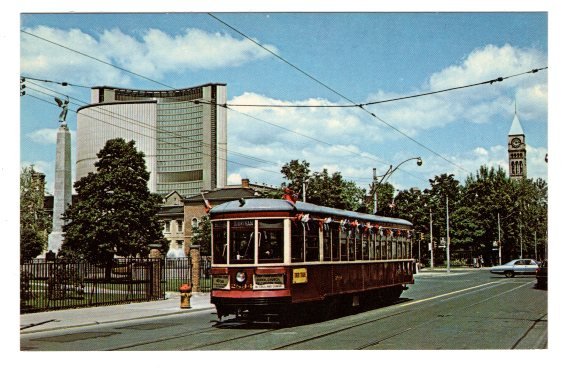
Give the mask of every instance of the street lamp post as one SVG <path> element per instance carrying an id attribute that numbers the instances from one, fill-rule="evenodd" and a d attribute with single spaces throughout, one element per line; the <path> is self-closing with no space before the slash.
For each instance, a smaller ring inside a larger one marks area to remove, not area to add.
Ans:
<path id="1" fill-rule="evenodd" d="M 447 267 L 447 271 L 449 274 L 450 270 L 450 244 L 449 223 L 449 204 L 448 195 L 446 195 L 446 230 L 447 238 L 446 249 Z"/>
<path id="2" fill-rule="evenodd" d="M 498 211 L 498 249 L 499 265 L 502 265 L 502 261 L 501 244 L 501 233 L 500 218 L 500 214 Z"/>
<path id="3" fill-rule="evenodd" d="M 433 240 L 432 221 L 432 207 L 430 207 L 430 241 L 429 245 L 430 249 L 430 258 L 431 256 L 430 265 L 431 269 L 435 268 L 434 267 L 434 263 L 433 246 Z"/>
<path id="4" fill-rule="evenodd" d="M 377 210 L 377 187 L 387 180 L 401 165 L 411 160 L 417 160 L 417 165 L 420 166 L 423 164 L 421 157 L 414 157 L 405 160 L 400 163 L 394 167 L 391 165 L 384 175 L 380 177 L 382 178 L 378 182 L 378 177 L 376 174 L 376 168 L 373 168 L 373 184 L 372 188 L 373 206 L 373 214 L 376 214 Z"/>

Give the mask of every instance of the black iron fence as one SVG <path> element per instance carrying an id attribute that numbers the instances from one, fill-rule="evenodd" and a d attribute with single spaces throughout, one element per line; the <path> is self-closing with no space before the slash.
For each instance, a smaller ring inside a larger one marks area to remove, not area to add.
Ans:
<path id="1" fill-rule="evenodd" d="M 180 286 L 185 283 L 192 285 L 193 281 L 192 276 L 192 260 L 189 258 L 175 258 L 173 259 L 165 259 L 163 262 L 163 284 L 166 292 L 178 292 Z M 210 274 L 211 262 L 211 258 L 207 256 L 202 256 L 200 259 L 200 277 L 198 290 L 201 292 L 211 292 L 211 278 Z"/>
<path id="2" fill-rule="evenodd" d="M 139 258 L 135 259 L 116 259 L 113 265 L 103 266 L 83 262 L 35 261 L 21 265 L 20 290 L 21 313 L 34 312 L 79 307 L 109 305 L 142 301 L 148 301 L 164 299 L 167 291 L 178 292 L 179 287 L 185 283 L 192 284 L 192 264 L 190 258 L 176 259 L 156 259 Z M 201 257 L 199 291 L 208 293 L 211 289 L 210 258 Z"/>

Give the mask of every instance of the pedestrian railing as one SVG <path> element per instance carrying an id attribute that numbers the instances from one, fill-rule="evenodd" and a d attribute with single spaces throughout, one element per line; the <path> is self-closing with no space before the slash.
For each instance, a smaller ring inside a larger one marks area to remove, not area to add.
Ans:
<path id="1" fill-rule="evenodd" d="M 112 265 L 104 266 L 84 262 L 40 261 L 36 260 L 21 265 L 20 286 L 20 303 L 21 313 L 81 307 L 109 305 L 165 299 L 167 291 L 177 292 L 183 283 L 192 284 L 192 267 L 190 258 L 174 259 L 130 258 L 117 258 Z M 204 257 L 201 260 L 199 292 L 207 292 L 211 291 L 210 258 Z"/>

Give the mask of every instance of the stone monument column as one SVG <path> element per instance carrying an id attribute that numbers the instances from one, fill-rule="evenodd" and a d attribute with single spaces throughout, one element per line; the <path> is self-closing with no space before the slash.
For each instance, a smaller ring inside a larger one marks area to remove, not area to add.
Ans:
<path id="1" fill-rule="evenodd" d="M 67 206 L 71 204 L 71 192 L 72 188 L 71 173 L 71 136 L 66 121 L 67 106 L 68 102 L 63 102 L 56 98 L 57 103 L 62 109 L 60 116 L 60 126 L 57 133 L 55 173 L 54 184 L 53 217 L 52 231 L 49 236 L 48 243 L 48 249 L 57 254 L 62 244 L 64 237 L 63 227 L 64 223 L 62 216 Z"/>

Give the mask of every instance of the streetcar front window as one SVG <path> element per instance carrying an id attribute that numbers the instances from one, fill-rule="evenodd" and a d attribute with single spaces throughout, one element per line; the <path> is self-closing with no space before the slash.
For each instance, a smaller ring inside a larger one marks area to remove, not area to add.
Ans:
<path id="1" fill-rule="evenodd" d="M 227 263 L 227 221 L 217 221 L 213 223 L 213 248 L 214 264 L 223 264 Z"/>
<path id="2" fill-rule="evenodd" d="M 258 224 L 258 259 L 259 263 L 279 263 L 283 262 L 284 256 L 284 224 L 282 219 L 277 220 L 260 220 Z"/>
<path id="3" fill-rule="evenodd" d="M 254 220 L 232 220 L 230 223 L 230 264 L 239 264 L 254 263 L 255 243 L 256 242 L 254 229 L 255 229 Z"/>

